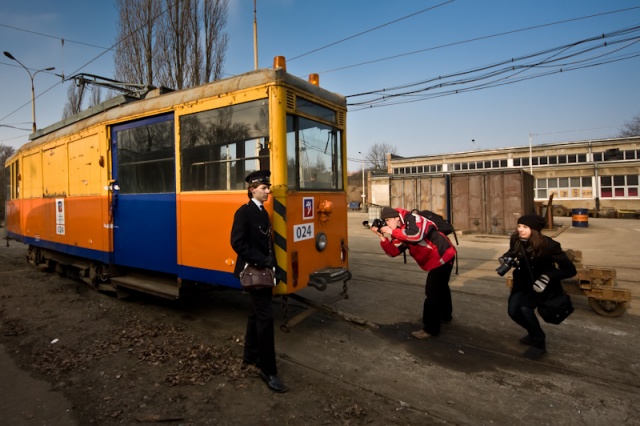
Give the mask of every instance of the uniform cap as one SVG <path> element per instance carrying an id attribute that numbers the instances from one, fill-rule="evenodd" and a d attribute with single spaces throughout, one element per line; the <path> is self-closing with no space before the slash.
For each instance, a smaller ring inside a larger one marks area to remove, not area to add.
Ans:
<path id="1" fill-rule="evenodd" d="M 253 183 L 258 183 L 270 185 L 270 178 L 271 172 L 268 170 L 260 170 L 250 173 L 245 179 L 245 181 L 250 184 Z"/>

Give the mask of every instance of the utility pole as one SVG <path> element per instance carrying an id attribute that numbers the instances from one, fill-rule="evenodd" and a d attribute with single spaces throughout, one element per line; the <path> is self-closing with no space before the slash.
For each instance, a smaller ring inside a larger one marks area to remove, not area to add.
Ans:
<path id="1" fill-rule="evenodd" d="M 254 0 L 254 19 L 253 23 L 254 43 L 254 69 L 257 70 L 258 68 L 258 46 L 257 25 L 257 12 L 256 1 L 258 0 Z"/>

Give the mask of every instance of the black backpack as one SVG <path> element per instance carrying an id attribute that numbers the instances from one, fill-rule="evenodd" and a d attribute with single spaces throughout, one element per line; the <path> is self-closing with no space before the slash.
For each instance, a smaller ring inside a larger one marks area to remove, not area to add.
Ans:
<path id="1" fill-rule="evenodd" d="M 440 215 L 431 211 L 427 210 L 419 210 L 415 209 L 411 211 L 412 214 L 416 213 L 425 218 L 433 222 L 436 226 L 440 232 L 447 236 L 453 234 L 457 246 L 459 244 L 455 230 L 451 224 Z M 455 274 L 458 275 L 458 257 L 456 252 L 455 262 L 456 266 Z M 406 253 L 404 253 L 405 258 L 404 260 L 406 264 Z"/>
<path id="2" fill-rule="evenodd" d="M 435 223 L 439 231 L 448 236 L 448 235 L 453 234 L 455 240 L 457 245 L 459 245 L 458 239 L 453 226 L 445 219 L 440 215 L 429 210 L 420 210 L 414 209 L 411 213 L 416 213 L 422 216 Z"/>

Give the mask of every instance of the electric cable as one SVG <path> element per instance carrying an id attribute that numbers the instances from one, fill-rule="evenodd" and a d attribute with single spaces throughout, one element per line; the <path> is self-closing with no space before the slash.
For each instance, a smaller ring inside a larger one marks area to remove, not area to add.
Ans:
<path id="1" fill-rule="evenodd" d="M 411 14 L 372 28 L 353 35 L 321 47 L 299 55 L 287 60 L 290 62 L 310 54 L 341 43 L 387 26 L 401 21 L 420 14 L 434 9 L 455 1 L 456 0 L 448 0 L 443 3 L 427 8 Z"/>

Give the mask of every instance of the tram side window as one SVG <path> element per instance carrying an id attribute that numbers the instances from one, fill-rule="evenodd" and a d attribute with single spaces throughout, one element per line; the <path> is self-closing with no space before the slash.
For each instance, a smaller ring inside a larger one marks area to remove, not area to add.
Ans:
<path id="1" fill-rule="evenodd" d="M 181 178 L 183 191 L 236 190 L 245 188 L 244 178 L 253 171 L 270 169 L 268 141 L 268 107 L 266 99 L 262 99 L 218 109 L 205 111 L 180 117 Z"/>
<path id="2" fill-rule="evenodd" d="M 158 193 L 175 192 L 175 158 L 173 120 L 159 122 L 118 131 L 117 137 L 118 151 L 118 179 L 121 193 L 125 194 L 148 193 Z"/>

